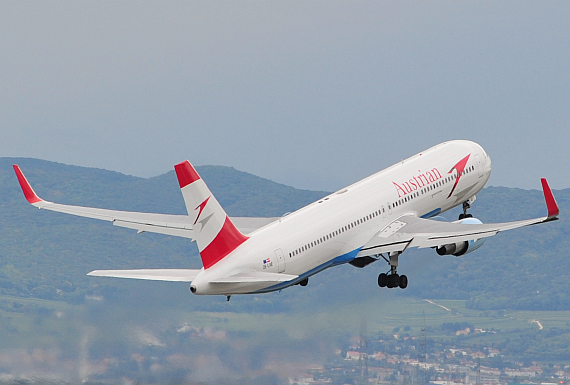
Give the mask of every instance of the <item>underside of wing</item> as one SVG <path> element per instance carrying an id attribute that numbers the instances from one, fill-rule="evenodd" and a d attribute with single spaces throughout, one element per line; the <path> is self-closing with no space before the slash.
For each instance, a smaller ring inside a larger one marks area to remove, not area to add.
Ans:
<path id="1" fill-rule="evenodd" d="M 89 273 L 86 275 L 103 277 L 126 278 L 134 279 L 166 281 L 183 282 L 191 282 L 201 270 L 195 269 L 137 269 L 133 270 L 96 270 Z"/>
<path id="2" fill-rule="evenodd" d="M 559 209 L 549 186 L 545 179 L 541 180 L 548 214 L 544 217 L 512 222 L 487 224 L 473 223 L 467 220 L 461 220 L 454 222 L 444 222 L 428 219 L 419 218 L 412 215 L 405 215 L 395 220 L 376 234 L 367 244 L 363 246 L 357 257 L 371 256 L 389 252 L 401 252 L 410 247 L 424 248 L 431 247 L 439 247 L 450 244 L 481 239 L 493 236 L 500 232 L 526 226 L 552 221 L 558 219 Z"/>
<path id="3" fill-rule="evenodd" d="M 448 244 L 480 239 L 493 236 L 499 232 L 516 228 L 545 222 L 551 220 L 546 217 L 514 222 L 487 224 L 464 224 L 460 222 L 443 222 L 411 216 L 402 216 L 389 225 L 399 229 L 387 237 L 388 232 L 384 229 L 374 236 L 359 252 L 357 257 L 375 255 L 387 252 L 402 251 L 409 247 L 425 248 L 430 247 L 439 247 Z"/>

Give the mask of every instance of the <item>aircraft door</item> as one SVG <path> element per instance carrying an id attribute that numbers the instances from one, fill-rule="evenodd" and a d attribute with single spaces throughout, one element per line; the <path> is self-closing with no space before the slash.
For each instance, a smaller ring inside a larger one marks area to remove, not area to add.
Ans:
<path id="1" fill-rule="evenodd" d="M 479 154 L 475 154 L 476 163 L 476 167 L 478 172 L 478 176 L 481 177 L 483 176 L 483 166 L 481 161 L 481 157 Z"/>
<path id="2" fill-rule="evenodd" d="M 281 249 L 276 249 L 275 251 L 275 255 L 277 260 L 278 268 L 278 273 L 281 273 L 285 271 L 285 260 L 283 252 Z"/>

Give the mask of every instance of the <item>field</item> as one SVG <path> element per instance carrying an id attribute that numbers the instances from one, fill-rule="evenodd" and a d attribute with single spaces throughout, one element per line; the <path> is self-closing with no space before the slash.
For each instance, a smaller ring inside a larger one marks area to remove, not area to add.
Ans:
<path id="1" fill-rule="evenodd" d="M 10 341 L 20 344 L 29 338 L 35 342 L 53 342 L 69 334 L 71 325 L 96 323 L 100 327 L 113 328 L 113 322 L 124 324 L 164 324 L 175 325 L 190 324 L 196 327 L 208 327 L 233 332 L 260 333 L 280 331 L 296 339 L 316 333 L 335 334 L 347 333 L 358 334 L 362 332 L 391 334 L 397 328 L 408 326 L 410 335 L 418 335 L 424 324 L 432 337 L 439 336 L 438 328 L 445 323 L 467 323 L 479 329 L 495 333 L 479 333 L 481 338 L 499 339 L 503 336 L 523 330 L 537 330 L 545 333 L 554 328 L 567 328 L 570 320 L 570 311 L 542 311 L 476 310 L 465 308 L 466 301 L 459 300 L 415 299 L 387 294 L 373 300 L 369 299 L 363 302 L 318 308 L 315 312 L 298 311 L 278 313 L 235 312 L 229 311 L 190 311 L 182 306 L 169 307 L 160 305 L 160 301 L 148 304 L 148 308 L 139 308 L 135 305 L 130 306 L 93 303 L 86 305 L 73 305 L 58 301 L 13 297 L 5 295 L 0 296 L 0 315 L 2 322 L 0 329 L 4 346 Z M 96 320 L 92 313 L 98 313 Z M 193 298 L 188 294 L 190 303 Z M 249 300 L 257 301 L 256 297 Z"/>

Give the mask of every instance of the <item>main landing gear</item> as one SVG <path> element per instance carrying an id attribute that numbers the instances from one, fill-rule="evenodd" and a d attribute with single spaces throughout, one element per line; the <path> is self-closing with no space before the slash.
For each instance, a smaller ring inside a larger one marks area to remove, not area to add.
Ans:
<path id="1" fill-rule="evenodd" d="M 406 275 L 397 275 L 398 258 L 401 252 L 393 252 L 389 254 L 389 260 L 381 254 L 381 256 L 390 266 L 390 271 L 387 273 L 381 273 L 378 277 L 378 285 L 381 287 L 385 287 L 392 288 L 399 287 L 404 290 L 408 284 L 408 280 Z"/>

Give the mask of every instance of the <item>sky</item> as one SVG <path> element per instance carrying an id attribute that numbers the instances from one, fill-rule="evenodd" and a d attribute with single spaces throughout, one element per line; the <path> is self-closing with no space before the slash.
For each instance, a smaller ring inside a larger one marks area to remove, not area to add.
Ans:
<path id="1" fill-rule="evenodd" d="M 354 182 L 442 141 L 467 138 L 482 144 L 494 163 L 490 185 L 540 189 L 539 177 L 548 177 L 553 189 L 570 188 L 570 150 L 570 3 L 566 1 L 309 1 L 192 1 L 152 2 L 0 1 L 0 156 L 39 158 L 74 165 L 101 168 L 144 177 L 156 176 L 172 170 L 173 165 L 187 159 L 196 165 L 225 165 L 298 188 L 333 191 Z"/>

